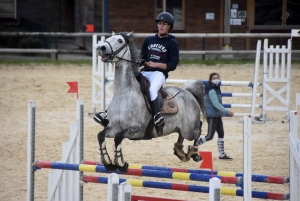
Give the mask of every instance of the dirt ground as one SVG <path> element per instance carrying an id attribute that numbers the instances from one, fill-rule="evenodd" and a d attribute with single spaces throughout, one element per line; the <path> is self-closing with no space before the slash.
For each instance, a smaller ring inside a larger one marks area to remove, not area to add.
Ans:
<path id="1" fill-rule="evenodd" d="M 0 181 L 0 201 L 26 200 L 27 114 L 27 105 L 29 100 L 34 100 L 36 104 L 36 146 L 35 159 L 57 161 L 61 160 L 63 142 L 68 141 L 69 135 L 69 124 L 76 120 L 76 94 L 67 94 L 68 86 L 67 81 L 79 81 L 79 97 L 84 100 L 84 154 L 86 159 L 99 161 L 99 153 L 97 141 L 97 134 L 102 128 L 88 114 L 92 109 L 92 70 L 90 65 L 63 65 L 59 66 L 49 65 L 1 65 L 0 66 L 0 106 L 1 110 L 0 133 L 0 154 L 1 158 L 0 169 L 2 177 Z M 289 177 L 289 158 L 288 141 L 289 123 L 280 123 L 285 117 L 285 112 L 271 112 L 267 113 L 269 120 L 264 124 L 252 124 L 252 172 L 257 174 Z M 173 153 L 173 145 L 177 139 L 177 134 L 173 134 L 163 138 L 154 139 L 150 141 L 136 141 L 124 140 L 123 145 L 124 158 L 130 163 L 198 169 L 200 164 L 193 161 L 181 162 Z M 227 118 L 223 118 L 225 130 L 225 152 L 235 160 L 231 161 L 222 161 L 218 159 L 217 137 L 201 146 L 199 150 L 212 151 L 214 169 L 220 171 L 243 172 L 243 125 L 239 123 L 240 117 Z M 219 72 L 222 80 L 239 81 L 252 81 L 254 72 L 254 64 L 248 64 L 244 65 L 218 65 L 214 66 L 196 65 L 180 65 L 176 71 L 170 74 L 170 79 L 200 79 L 207 80 L 211 72 Z M 193 200 L 208 200 L 208 194 L 138 187 L 133 187 L 133 194 Z M 35 201 L 47 200 L 48 176 L 49 169 L 43 169 L 35 172 Z M 84 200 L 91 200 L 106 201 L 106 185 L 86 183 L 84 187 Z M 295 110 L 295 93 L 300 91 L 300 65 L 292 65 L 291 76 L 291 109 Z M 253 190 L 283 193 L 289 193 L 288 185 L 258 183 L 252 182 Z M 132 176 L 120 176 L 124 178 L 130 178 L 207 186 L 206 182 L 185 181 L 151 178 L 140 178 Z M 251 87 L 222 87 L 222 92 L 251 92 Z M 244 103 L 251 104 L 251 98 L 224 98 L 224 103 Z M 240 197 L 222 195 L 221 200 L 226 201 L 244 200 Z M 233 185 L 222 184 L 222 187 L 239 188 Z M 206 122 L 203 127 L 203 135 L 207 130 Z M 232 112 L 242 112 L 237 108 L 232 108 Z M 192 144 L 185 140 L 184 145 Z M 108 143 L 112 144 L 112 139 L 108 139 Z M 259 105 L 262 98 L 257 98 Z M 257 108 L 256 113 L 262 113 Z M 261 82 L 262 71 L 259 75 Z M 245 112 L 249 113 L 250 109 L 246 109 Z M 110 152 L 111 144 L 107 148 Z M 280 89 L 279 85 L 273 87 Z"/>

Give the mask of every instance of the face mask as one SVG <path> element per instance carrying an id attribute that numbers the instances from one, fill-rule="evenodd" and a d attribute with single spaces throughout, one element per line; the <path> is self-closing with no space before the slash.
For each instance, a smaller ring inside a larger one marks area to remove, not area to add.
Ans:
<path id="1" fill-rule="evenodd" d="M 212 83 L 216 85 L 217 85 L 221 82 L 220 81 L 219 79 L 214 79 L 216 80 L 212 80 Z"/>

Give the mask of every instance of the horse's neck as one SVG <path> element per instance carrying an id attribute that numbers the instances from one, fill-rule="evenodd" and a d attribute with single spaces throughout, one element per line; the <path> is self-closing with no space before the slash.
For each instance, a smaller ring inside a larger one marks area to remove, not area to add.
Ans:
<path id="1" fill-rule="evenodd" d="M 139 94 L 140 90 L 139 84 L 135 77 L 133 69 L 131 66 L 132 64 L 129 62 L 122 60 L 118 62 L 117 62 L 115 66 L 114 85 L 114 91 L 117 93 L 127 93 L 137 91 Z"/>

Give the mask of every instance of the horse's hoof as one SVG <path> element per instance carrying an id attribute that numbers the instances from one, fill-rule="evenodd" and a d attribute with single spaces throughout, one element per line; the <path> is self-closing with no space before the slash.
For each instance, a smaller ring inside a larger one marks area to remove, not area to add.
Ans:
<path id="1" fill-rule="evenodd" d="M 187 154 L 186 153 L 182 153 L 181 157 L 176 151 L 175 149 L 174 154 L 175 155 L 181 160 L 181 161 L 186 162 L 190 160 L 187 156 Z"/>
<path id="2" fill-rule="evenodd" d="M 196 154 L 192 155 L 193 160 L 196 162 L 198 162 L 202 160 L 202 158 L 199 154 Z"/>
<path id="3" fill-rule="evenodd" d="M 126 174 L 128 172 L 129 164 L 126 162 L 125 162 L 123 167 L 119 166 L 118 167 L 119 172 L 122 174 Z"/>
<path id="4" fill-rule="evenodd" d="M 111 172 L 116 172 L 117 168 L 117 166 L 112 164 L 106 164 L 105 166 L 104 164 L 106 171 Z"/>

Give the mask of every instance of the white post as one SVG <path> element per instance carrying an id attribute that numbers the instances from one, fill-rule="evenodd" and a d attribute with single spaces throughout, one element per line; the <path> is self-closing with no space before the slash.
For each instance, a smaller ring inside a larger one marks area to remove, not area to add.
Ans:
<path id="1" fill-rule="evenodd" d="M 117 201 L 118 199 L 118 191 L 119 181 L 119 177 L 116 173 L 112 173 L 110 174 L 109 174 L 108 178 L 107 195 L 107 201 Z"/>
<path id="2" fill-rule="evenodd" d="M 94 100 L 94 99 L 96 96 L 97 91 L 96 90 L 96 85 L 93 81 L 94 77 L 94 73 L 96 72 L 97 60 L 97 35 L 95 34 L 93 34 L 92 43 L 93 43 L 92 46 L 92 112 L 90 113 L 96 113 L 96 104 Z"/>
<path id="3" fill-rule="evenodd" d="M 119 187 L 119 194 L 118 201 L 131 201 L 131 184 L 128 182 L 124 182 L 120 184 Z"/>
<path id="4" fill-rule="evenodd" d="M 264 39 L 264 45 L 263 43 L 264 48 L 263 55 L 263 79 L 264 81 L 267 77 L 267 73 L 268 59 L 268 52 L 264 50 L 268 48 L 268 39 Z M 267 96 L 265 95 L 267 92 L 267 90 L 266 90 L 264 85 L 267 83 L 263 82 L 263 91 L 262 89 L 263 97 L 263 106 L 264 108 L 264 103 L 266 102 Z M 266 115 L 266 111 L 265 111 L 263 107 L 262 115 L 263 122 L 264 121 L 268 120 L 267 119 Z"/>
<path id="5" fill-rule="evenodd" d="M 288 80 L 287 83 L 286 98 L 288 105 L 288 110 L 286 114 L 287 116 L 286 115 L 286 120 L 290 121 L 289 120 L 290 104 L 290 85 L 291 75 L 290 77 L 291 73 L 291 61 L 292 45 L 292 41 L 290 40 L 288 40 L 288 45 L 287 62 L 286 67 L 287 67 L 286 71 Z"/>
<path id="6" fill-rule="evenodd" d="M 209 180 L 209 201 L 220 201 L 220 197 L 221 193 L 220 194 L 221 184 L 221 180 L 219 178 L 215 177 Z"/>
<path id="7" fill-rule="evenodd" d="M 300 142 L 298 136 L 298 117 L 297 112 L 293 111 L 290 111 L 289 118 L 290 116 L 290 128 L 289 139 L 290 159 L 290 200 L 293 201 L 299 201 L 300 199 L 300 190 L 299 192 L 300 186 Z"/>
<path id="8" fill-rule="evenodd" d="M 251 201 L 252 195 L 252 177 L 251 173 L 252 169 L 251 164 L 251 126 L 251 115 L 246 115 L 244 116 L 243 129 L 243 175 L 243 193 L 244 201 Z"/>
<path id="9" fill-rule="evenodd" d="M 298 111 L 298 107 L 297 109 L 298 105 L 300 105 L 300 93 L 296 93 L 296 104 L 295 109 L 296 107 L 296 112 Z"/>
<path id="10" fill-rule="evenodd" d="M 106 78 L 106 68 L 107 64 L 102 62 L 100 58 L 102 57 L 98 56 L 98 61 L 99 63 L 100 61 L 101 63 L 98 64 L 100 69 L 99 69 L 101 73 L 101 110 L 105 110 L 106 108 L 106 90 L 105 86 Z M 103 37 L 101 37 L 101 42 L 104 42 L 105 38 Z"/>
<path id="11" fill-rule="evenodd" d="M 258 83 L 258 77 L 260 61 L 261 45 L 261 40 L 258 40 L 257 45 L 256 51 L 255 66 L 254 73 L 253 84 L 252 95 L 251 112 L 251 120 L 254 121 L 255 113 L 256 106 L 255 108 L 256 102 L 257 89 Z"/>
<path id="12" fill-rule="evenodd" d="M 33 101 L 29 101 L 28 104 L 28 125 L 27 152 L 27 193 L 26 197 L 27 201 L 33 201 L 34 199 L 34 172 L 32 168 L 32 163 L 34 162 L 35 158 L 35 151 L 34 153 L 35 147 L 35 121 L 35 102 Z"/>

